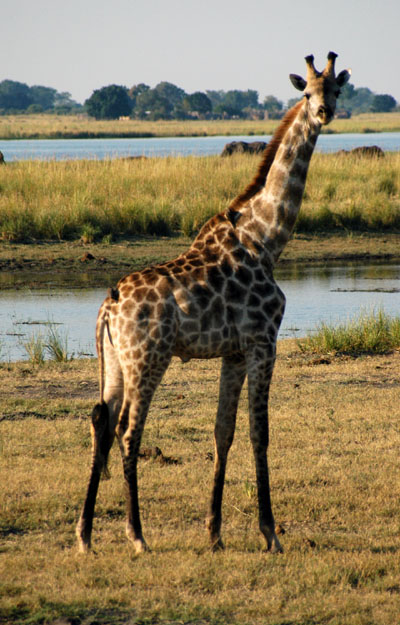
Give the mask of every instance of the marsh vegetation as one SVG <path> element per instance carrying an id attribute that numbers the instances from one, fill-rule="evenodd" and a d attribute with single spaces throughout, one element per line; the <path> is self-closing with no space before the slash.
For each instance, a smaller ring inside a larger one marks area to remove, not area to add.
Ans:
<path id="1" fill-rule="evenodd" d="M 50 240 L 81 240 L 85 243 L 100 241 L 107 243 L 122 236 L 183 234 L 191 237 L 209 217 L 226 209 L 230 202 L 251 180 L 257 167 L 257 158 L 246 155 L 238 155 L 225 160 L 217 156 L 152 158 L 129 161 L 122 160 L 51 162 L 24 161 L 0 168 L 0 238 L 9 241 Z M 297 233 L 326 232 L 395 231 L 400 229 L 400 153 L 389 153 L 383 158 L 363 158 L 337 154 L 315 154 L 312 161 L 301 211 L 296 226 Z"/>

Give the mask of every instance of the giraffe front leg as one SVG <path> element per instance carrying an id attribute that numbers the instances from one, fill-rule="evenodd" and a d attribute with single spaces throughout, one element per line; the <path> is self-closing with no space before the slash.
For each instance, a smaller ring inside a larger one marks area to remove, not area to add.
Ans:
<path id="1" fill-rule="evenodd" d="M 117 433 L 119 437 L 123 466 L 127 516 L 126 523 L 126 534 L 128 539 L 133 545 L 137 554 L 149 550 L 143 536 L 140 515 L 138 494 L 137 471 L 137 463 L 143 426 L 145 424 L 135 423 L 135 425 L 127 430 L 123 436 L 120 436 L 121 432 L 117 428 Z"/>
<path id="2" fill-rule="evenodd" d="M 220 532 L 222 519 L 221 510 L 226 467 L 228 453 L 232 443 L 234 435 L 238 402 L 246 371 L 244 358 L 239 357 L 235 359 L 223 359 L 221 372 L 219 400 L 214 436 L 215 449 L 214 472 L 214 480 L 212 494 L 206 524 L 209 533 L 212 549 L 216 551 L 224 548 Z"/>
<path id="3" fill-rule="evenodd" d="M 149 549 L 143 536 L 141 524 L 138 496 L 137 477 L 137 458 L 131 458 L 124 461 L 125 489 L 127 504 L 127 510 L 126 533 L 128 539 L 133 545 L 137 554 L 150 550 Z"/>
<path id="4" fill-rule="evenodd" d="M 261 349 L 255 350 L 250 359 L 248 371 L 249 389 L 250 433 L 256 468 L 259 517 L 259 527 L 266 540 L 268 552 L 276 553 L 283 551 L 275 531 L 275 525 L 271 503 L 267 454 L 269 438 L 268 409 L 269 390 L 275 358 L 270 356 L 271 350 L 267 348 L 263 355 Z"/>

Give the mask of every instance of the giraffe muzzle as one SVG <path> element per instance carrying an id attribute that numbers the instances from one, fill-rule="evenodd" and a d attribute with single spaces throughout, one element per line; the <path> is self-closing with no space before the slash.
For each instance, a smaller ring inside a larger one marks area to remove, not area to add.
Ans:
<path id="1" fill-rule="evenodd" d="M 320 106 L 318 109 L 317 115 L 323 124 L 327 124 L 332 120 L 333 116 L 333 112 L 330 107 L 326 106 Z"/>

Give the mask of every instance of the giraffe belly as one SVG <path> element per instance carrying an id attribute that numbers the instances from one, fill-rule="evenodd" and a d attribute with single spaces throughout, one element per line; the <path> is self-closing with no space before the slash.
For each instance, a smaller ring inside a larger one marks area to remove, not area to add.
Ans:
<path id="1" fill-rule="evenodd" d="M 178 331 L 174 348 L 173 353 L 184 360 L 195 358 L 205 359 L 219 357 L 231 354 L 239 351 L 239 342 L 236 331 L 235 333 L 232 328 L 218 328 L 211 326 L 206 330 L 201 328 L 201 320 L 183 321 Z"/>

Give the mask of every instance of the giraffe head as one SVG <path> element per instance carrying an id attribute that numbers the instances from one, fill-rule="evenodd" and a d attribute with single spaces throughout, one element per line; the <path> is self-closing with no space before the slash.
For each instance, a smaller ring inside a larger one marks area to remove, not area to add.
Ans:
<path id="1" fill-rule="evenodd" d="M 335 111 L 337 98 L 340 94 L 340 89 L 349 79 L 351 74 L 351 70 L 343 70 L 336 77 L 334 66 L 337 55 L 333 52 L 329 52 L 327 64 L 323 72 L 317 71 L 314 65 L 314 59 L 313 54 L 305 57 L 307 68 L 307 78 L 305 81 L 302 77 L 295 74 L 290 74 L 290 79 L 295 88 L 304 92 L 304 97 L 306 98 L 308 111 L 311 121 L 318 125 L 326 125 L 332 120 Z"/>

